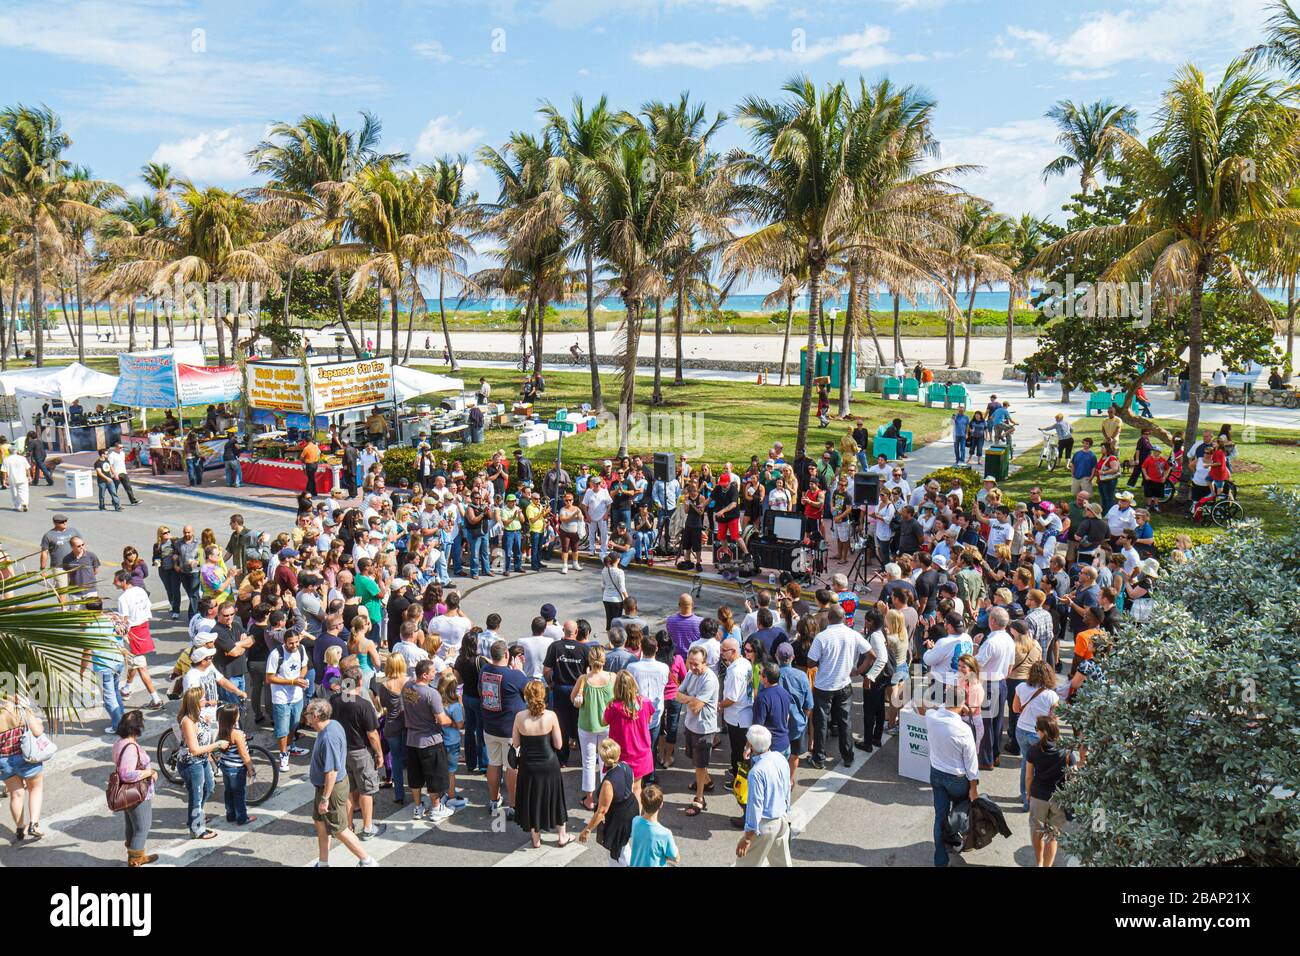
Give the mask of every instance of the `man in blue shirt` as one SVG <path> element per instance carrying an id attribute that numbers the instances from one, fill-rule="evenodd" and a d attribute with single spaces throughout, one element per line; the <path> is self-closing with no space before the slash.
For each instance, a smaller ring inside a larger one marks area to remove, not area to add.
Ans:
<path id="1" fill-rule="evenodd" d="M 791 704 L 791 697 L 787 690 L 780 685 L 781 669 L 776 663 L 768 662 L 761 667 L 761 685 L 755 697 L 752 713 L 753 724 L 764 726 L 771 734 L 771 749 L 789 758 L 790 749 L 788 726 Z"/>
<path id="2" fill-rule="evenodd" d="M 510 748 L 515 714 L 526 708 L 522 694 L 528 680 L 523 670 L 524 655 L 511 659 L 509 645 L 499 639 L 490 646 L 491 662 L 482 666 L 479 679 L 479 695 L 481 703 L 483 733 L 488 756 L 487 781 L 490 801 L 489 812 L 493 815 L 501 809 L 500 784 L 504 767 L 508 794 L 507 815 L 512 818 L 515 799 L 516 770 L 508 767 L 507 757 Z"/>
<path id="3" fill-rule="evenodd" d="M 1092 451 L 1092 438 L 1082 438 L 1081 449 L 1074 453 L 1071 459 L 1072 494 L 1077 495 L 1080 491 L 1092 493 L 1092 478 L 1098 463 L 1097 455 Z"/>
<path id="4" fill-rule="evenodd" d="M 1013 425 L 1008 403 L 1003 402 L 994 407 L 989 419 L 989 424 L 993 431 L 994 440 L 1002 443 L 1008 425 Z"/>
<path id="5" fill-rule="evenodd" d="M 966 461 L 966 441 L 970 420 L 964 409 L 959 409 L 952 419 L 955 462 L 960 465 Z"/>
<path id="6" fill-rule="evenodd" d="M 790 643 L 784 642 L 776 647 L 775 654 L 780 673 L 780 685 L 789 693 L 790 705 L 787 732 L 792 754 L 791 769 L 797 768 L 799 754 L 804 751 L 804 737 L 807 726 L 807 715 L 814 703 L 811 685 L 805 672 L 793 666 L 794 649 Z"/>
<path id="7" fill-rule="evenodd" d="M 330 836 L 336 837 L 359 861 L 359 865 L 365 867 L 378 866 L 377 861 L 366 853 L 351 826 L 350 797 L 346 761 L 347 744 L 345 730 L 338 722 L 331 719 L 332 709 L 328 701 L 317 698 L 308 704 L 304 712 L 305 721 L 317 735 L 310 760 L 309 779 L 315 789 L 312 814 L 318 845 L 317 867 L 329 867 Z"/>
<path id="8" fill-rule="evenodd" d="M 656 509 L 658 521 L 658 528 L 661 541 L 667 541 L 668 527 L 673 513 L 677 507 L 681 491 L 681 486 L 678 477 L 674 476 L 665 482 L 655 482 L 652 493 L 653 501 Z"/>
<path id="9" fill-rule="evenodd" d="M 765 865 L 789 867 L 793 865 L 789 849 L 790 829 L 787 817 L 790 806 L 791 781 L 788 761 L 772 750 L 772 736 L 767 728 L 757 724 L 750 727 L 746 736 L 746 755 L 752 760 L 747 782 L 748 789 L 744 821 L 745 831 L 736 848 L 737 866 L 756 867 Z"/>

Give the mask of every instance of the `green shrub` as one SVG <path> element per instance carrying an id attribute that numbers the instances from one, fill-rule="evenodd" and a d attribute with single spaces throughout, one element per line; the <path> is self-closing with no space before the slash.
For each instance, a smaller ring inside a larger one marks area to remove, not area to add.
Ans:
<path id="1" fill-rule="evenodd" d="M 1155 531 L 1153 545 L 1156 556 L 1163 564 L 1167 562 L 1171 553 L 1176 547 L 1176 539 L 1181 535 L 1187 535 L 1191 540 L 1193 547 L 1208 544 L 1218 537 L 1221 532 L 1204 529 L 1182 529 L 1172 528 Z"/>
<path id="2" fill-rule="evenodd" d="M 400 479 L 405 478 L 413 484 L 417 478 L 416 464 L 417 453 L 414 448 L 407 446 L 389 448 L 384 451 L 382 460 L 386 483 L 395 487 Z"/>
<path id="3" fill-rule="evenodd" d="M 932 472 L 925 477 L 926 482 L 933 478 L 940 483 L 941 491 L 946 492 L 950 488 L 954 478 L 960 481 L 963 491 L 963 503 L 973 502 L 975 496 L 982 486 L 982 477 L 974 470 L 965 468 L 945 467 Z"/>

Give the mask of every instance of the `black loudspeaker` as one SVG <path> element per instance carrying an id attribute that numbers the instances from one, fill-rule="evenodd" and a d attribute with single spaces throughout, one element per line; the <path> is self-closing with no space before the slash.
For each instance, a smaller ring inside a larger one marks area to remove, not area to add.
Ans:
<path id="1" fill-rule="evenodd" d="M 676 476 L 676 463 L 675 454 L 670 452 L 655 452 L 654 457 L 654 476 L 657 481 L 668 482 Z"/>
<path id="2" fill-rule="evenodd" d="M 878 504 L 879 488 L 879 476 L 875 474 L 856 474 L 854 478 L 853 499 L 855 506 L 874 505 Z"/>

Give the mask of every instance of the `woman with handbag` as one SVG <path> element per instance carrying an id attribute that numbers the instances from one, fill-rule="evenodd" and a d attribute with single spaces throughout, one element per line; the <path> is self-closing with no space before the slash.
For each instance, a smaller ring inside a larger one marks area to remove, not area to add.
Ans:
<path id="1" fill-rule="evenodd" d="M 118 739 L 114 745 L 112 754 L 114 769 L 110 777 L 106 796 L 110 810 L 123 813 L 125 825 L 125 839 L 129 867 L 138 867 L 156 862 L 158 854 L 146 854 L 145 847 L 152 825 L 152 802 L 157 769 L 151 768 L 149 756 L 138 740 L 144 729 L 144 716 L 142 710 L 127 711 L 117 726 Z"/>
<path id="2" fill-rule="evenodd" d="M 38 841 L 45 835 L 38 825 L 43 799 L 43 760 L 55 751 L 45 734 L 44 725 L 37 713 L 23 697 L 15 694 L 0 699 L 0 775 L 3 779 L 8 793 L 11 813 L 15 826 L 14 842 L 19 843 L 25 838 Z"/>

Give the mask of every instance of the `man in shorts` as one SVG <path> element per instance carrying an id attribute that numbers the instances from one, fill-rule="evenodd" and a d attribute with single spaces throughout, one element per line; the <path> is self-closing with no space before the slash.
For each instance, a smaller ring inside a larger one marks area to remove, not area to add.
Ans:
<path id="1" fill-rule="evenodd" d="M 315 789 L 312 810 L 312 816 L 318 844 L 318 858 L 315 867 L 329 867 L 330 838 L 335 836 L 359 861 L 359 865 L 365 867 L 377 866 L 378 862 L 365 852 L 351 827 L 350 795 L 346 767 L 346 734 L 342 726 L 331 718 L 332 710 L 328 700 L 314 699 L 305 708 L 305 718 L 308 725 L 317 735 L 310 762 L 309 779 Z"/>
<path id="2" fill-rule="evenodd" d="M 847 475 L 841 473 L 830 496 L 829 505 L 831 520 L 832 538 L 835 543 L 837 561 L 846 562 L 849 558 L 849 547 L 854 525 L 855 510 L 852 492 L 849 486 L 849 480 Z"/>
<path id="3" fill-rule="evenodd" d="M 516 771 L 508 766 L 507 756 L 510 748 L 515 714 L 526 707 L 521 693 L 529 680 L 524 672 L 525 656 L 512 657 L 505 641 L 497 640 L 490 647 L 490 662 L 480 668 L 479 686 L 485 747 L 487 751 L 487 781 L 489 796 L 489 811 L 492 815 L 503 808 L 499 785 L 504 771 L 509 799 L 505 805 L 508 818 L 513 818 Z"/>
<path id="4" fill-rule="evenodd" d="M 301 756 L 301 748 L 290 748 L 291 737 L 299 725 L 304 707 L 305 690 L 308 686 L 309 657 L 301 645 L 302 631 L 289 631 L 284 634 L 283 645 L 270 651 L 266 664 L 266 682 L 271 688 L 273 731 L 278 743 L 280 771 L 288 771 L 291 754 L 297 749 Z"/>
<path id="5" fill-rule="evenodd" d="M 360 811 L 363 826 L 357 835 L 364 842 L 386 831 L 386 825 L 375 825 L 373 821 L 373 800 L 380 787 L 378 768 L 384 765 L 376 711 L 363 680 L 360 663 L 354 654 L 340 660 L 340 670 L 343 680 L 342 689 L 330 699 L 334 719 L 345 731 L 347 747 L 345 762 L 350 794 L 351 812 Z"/>
<path id="6" fill-rule="evenodd" d="M 688 672 L 678 689 L 677 700 L 685 709 L 682 713 L 682 722 L 685 729 L 686 749 L 695 770 L 695 797 L 686 812 L 688 816 L 696 816 L 708 807 L 704 794 L 714 788 L 708 769 L 713 749 L 716 745 L 719 728 L 718 719 L 719 682 L 716 673 L 707 666 L 706 654 L 702 648 L 696 647 L 689 651 L 687 660 Z"/>
<path id="7" fill-rule="evenodd" d="M 407 782 L 413 797 L 413 820 L 427 820 L 432 823 L 440 823 L 453 815 L 454 810 L 446 804 L 445 796 L 449 787 L 449 763 L 441 728 L 452 723 L 452 719 L 445 711 L 441 696 L 432 685 L 438 674 L 433 660 L 426 659 L 416 662 L 413 676 L 404 687 L 402 693 L 404 719 L 406 724 L 406 760 Z M 426 788 L 429 793 L 431 806 L 426 816 L 422 801 L 422 792 Z"/>
<path id="8" fill-rule="evenodd" d="M 725 471 L 718 477 L 718 486 L 714 495 L 716 506 L 714 513 L 717 530 L 716 541 L 720 544 L 729 541 L 737 545 L 741 552 L 748 554 L 747 548 L 740 534 L 739 486 L 730 471 Z"/>

